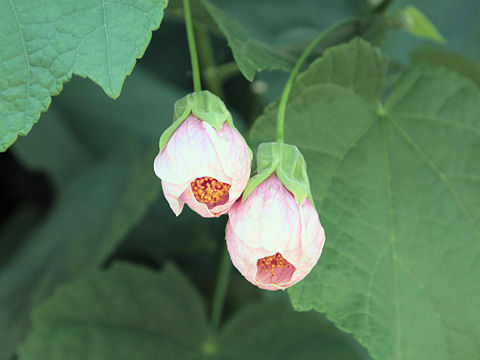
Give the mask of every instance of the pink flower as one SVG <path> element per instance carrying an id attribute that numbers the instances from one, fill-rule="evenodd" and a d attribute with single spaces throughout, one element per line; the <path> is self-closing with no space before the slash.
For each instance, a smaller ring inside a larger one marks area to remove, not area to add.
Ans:
<path id="1" fill-rule="evenodd" d="M 270 290 L 284 289 L 300 281 L 310 272 L 317 262 L 321 254 L 325 239 L 325 235 L 315 208 L 307 197 L 299 205 L 291 192 L 287 190 L 275 174 L 271 175 L 254 190 L 243 203 L 239 201 L 234 204 L 229 213 L 229 220 L 227 224 L 226 236 L 228 249 L 233 263 L 246 279 L 258 287 Z"/>
<path id="2" fill-rule="evenodd" d="M 220 130 L 190 114 L 181 124 L 172 135 L 163 149 L 156 157 L 154 163 L 154 169 L 156 174 L 162 181 L 163 192 L 171 208 L 177 216 L 181 213 L 185 202 L 193 210 L 204 217 L 216 217 L 228 212 L 235 201 L 242 193 L 248 181 L 250 174 L 251 154 L 245 141 L 241 135 L 225 121 Z"/>

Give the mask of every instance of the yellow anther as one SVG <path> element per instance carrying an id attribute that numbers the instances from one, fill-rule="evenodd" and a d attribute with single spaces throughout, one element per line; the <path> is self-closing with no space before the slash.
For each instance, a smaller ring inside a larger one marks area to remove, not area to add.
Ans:
<path id="1" fill-rule="evenodd" d="M 226 183 L 221 182 L 211 177 L 204 176 L 206 177 L 198 178 L 191 182 L 191 188 L 194 196 L 198 202 L 204 203 L 210 206 L 213 206 L 224 203 L 228 200 L 228 196 L 231 185 Z"/>

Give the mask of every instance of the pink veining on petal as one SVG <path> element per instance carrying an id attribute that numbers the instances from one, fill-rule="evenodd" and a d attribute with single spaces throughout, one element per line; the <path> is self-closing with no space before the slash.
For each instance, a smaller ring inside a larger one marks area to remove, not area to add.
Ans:
<path id="1" fill-rule="evenodd" d="M 229 214 L 230 221 L 234 224 L 239 236 L 243 239 L 250 245 L 254 247 L 262 247 L 272 251 L 279 247 L 287 249 L 293 249 L 298 247 L 300 239 L 301 228 L 300 223 L 300 212 L 294 196 L 285 188 L 276 175 L 271 175 L 255 189 L 242 206 Z"/>
<path id="2" fill-rule="evenodd" d="M 162 152 L 158 155 L 154 165 L 156 175 L 163 180 L 172 183 L 178 184 L 193 180 L 198 177 L 205 176 L 210 176 L 222 182 L 230 182 L 231 180 L 224 172 L 219 161 L 215 147 L 203 125 L 201 120 L 191 114 L 174 132 Z"/>
<path id="3" fill-rule="evenodd" d="M 216 130 L 209 123 L 204 123 L 204 127 L 213 143 L 223 170 L 227 176 L 231 179 L 230 183 L 231 187 L 229 191 L 229 200 L 223 207 L 216 209 L 212 209 L 212 212 L 226 212 L 241 195 L 247 184 L 250 176 L 251 158 L 251 154 L 243 137 L 238 132 L 225 122 L 220 130 Z"/>

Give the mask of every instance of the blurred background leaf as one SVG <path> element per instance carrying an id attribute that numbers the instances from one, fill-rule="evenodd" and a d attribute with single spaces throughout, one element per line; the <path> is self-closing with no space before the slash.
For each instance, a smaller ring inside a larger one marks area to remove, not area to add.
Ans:
<path id="1" fill-rule="evenodd" d="M 460 55 L 444 49 L 430 46 L 431 47 L 420 47 L 411 54 L 411 63 L 425 63 L 436 66 L 442 66 L 455 71 L 462 75 L 471 79 L 480 87 L 480 63 L 468 59 Z"/>
<path id="2" fill-rule="evenodd" d="M 330 323 L 315 312 L 302 313 L 293 311 L 287 303 L 278 300 L 274 301 L 267 301 L 248 306 L 241 310 L 225 327 L 219 338 L 219 359 L 246 359 L 285 358 L 295 360 L 323 359 L 327 360 L 370 359 L 368 353 L 350 338 L 341 333 Z"/>
<path id="3" fill-rule="evenodd" d="M 116 264 L 108 271 L 95 271 L 61 287 L 33 313 L 33 331 L 19 350 L 20 359 L 121 359 L 150 359 L 157 358 L 180 359 L 190 359 L 199 358 L 208 328 L 201 298 L 185 279 L 174 267 L 168 266 L 159 274 L 135 266 L 123 264 Z"/>
<path id="4" fill-rule="evenodd" d="M 56 200 L 50 211 L 36 227 L 30 230 L 21 247 L 10 255 L 0 274 L 0 347 L 3 351 L 0 358 L 8 358 L 16 344 L 29 327 L 29 311 L 58 284 L 84 271 L 101 265 L 143 215 L 160 193 L 160 184 L 153 175 L 152 162 L 158 148 L 158 135 L 171 121 L 173 114 L 172 104 L 181 92 L 174 87 L 154 80 L 139 69 L 129 79 L 125 87 L 126 95 L 115 102 L 103 96 L 101 90 L 86 80 L 72 81 L 55 103 L 54 109 L 46 114 L 44 119 L 27 138 L 22 138 L 13 148 L 15 155 L 32 169 L 46 171 L 56 186 Z M 2 238 L 5 247 L 10 246 L 6 239 Z"/>
<path id="5" fill-rule="evenodd" d="M 159 193 L 160 188 L 151 175 L 151 152 L 140 151 L 136 152 L 130 147 L 130 153 L 107 158 L 89 167 L 64 185 L 57 195 L 57 201 L 49 213 L 38 227 L 30 231 L 22 246 L 9 260 L 0 273 L 0 347 L 2 351 L 1 358 L 8 358 L 13 348 L 28 328 L 30 309 L 51 292 L 56 285 L 79 273 L 99 265 L 140 218 Z"/>
<path id="6" fill-rule="evenodd" d="M 287 356 L 288 359 L 363 359 L 368 358 L 366 353 L 317 314 L 296 313 L 284 301 L 264 302 L 247 307 L 232 319 L 218 337 L 209 335 L 203 302 L 198 293 L 172 265 L 166 265 L 160 274 L 131 265 L 114 264 L 108 271 L 94 271 L 58 288 L 55 294 L 35 309 L 33 317 L 34 329 L 19 350 L 20 359 L 52 360 L 61 359 L 150 359 L 154 358 L 183 359 L 217 358 L 222 359 L 261 359 Z"/>
<path id="7" fill-rule="evenodd" d="M 447 42 L 443 45 L 452 51 L 456 52 L 472 60 L 478 60 L 480 57 L 480 24 L 477 19 L 480 15 L 480 3 L 476 0 L 464 0 L 460 2 L 447 0 L 438 0 L 433 3 L 428 0 L 416 0 L 414 4 L 435 26 Z M 408 63 L 410 53 L 422 46 L 431 45 L 431 41 L 412 36 L 406 32 L 402 31 L 391 31 L 387 35 L 383 48 L 386 54 L 396 62 L 399 62 L 404 64 Z M 403 8 L 413 3 L 408 0 L 395 0 L 390 11 Z"/>

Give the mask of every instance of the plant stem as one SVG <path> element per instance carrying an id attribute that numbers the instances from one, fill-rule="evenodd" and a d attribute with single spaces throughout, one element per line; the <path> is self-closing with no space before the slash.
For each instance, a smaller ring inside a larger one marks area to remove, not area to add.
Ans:
<path id="1" fill-rule="evenodd" d="M 205 70 L 211 74 L 207 74 L 207 76 L 213 76 L 217 77 L 218 81 L 222 83 L 228 80 L 237 74 L 241 72 L 240 71 L 237 64 L 234 61 L 230 62 L 219 65 L 214 69 L 207 69 Z"/>
<path id="2" fill-rule="evenodd" d="M 210 333 L 212 334 L 216 332 L 219 326 L 224 303 L 230 274 L 231 270 L 231 262 L 229 256 L 228 250 L 226 244 L 225 245 L 221 260 L 219 272 L 215 291 L 214 295 L 212 311 L 210 329 Z"/>
<path id="3" fill-rule="evenodd" d="M 209 33 L 205 26 L 201 25 L 196 26 L 196 32 L 198 44 L 199 55 L 202 68 L 202 73 L 203 77 L 208 89 L 221 98 L 223 98 L 222 82 L 216 74 L 217 65 L 214 58 L 213 49 Z"/>
<path id="4" fill-rule="evenodd" d="M 280 99 L 277 116 L 277 126 L 276 141 L 280 143 L 284 143 L 285 114 L 289 95 L 298 72 L 312 51 L 319 46 L 322 42 L 326 40 L 333 34 L 344 27 L 349 26 L 359 21 L 359 18 L 352 18 L 341 22 L 335 25 L 321 33 L 314 39 L 304 51 L 297 61 L 290 74 Z"/>
<path id="5" fill-rule="evenodd" d="M 185 19 L 187 35 L 191 61 L 193 80 L 193 87 L 195 92 L 201 91 L 201 87 L 200 74 L 197 51 L 196 49 L 195 42 L 192 20 L 190 4 L 190 0 L 183 0 Z"/>

